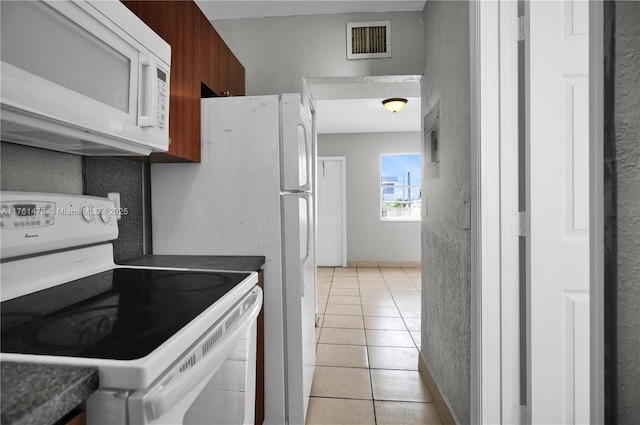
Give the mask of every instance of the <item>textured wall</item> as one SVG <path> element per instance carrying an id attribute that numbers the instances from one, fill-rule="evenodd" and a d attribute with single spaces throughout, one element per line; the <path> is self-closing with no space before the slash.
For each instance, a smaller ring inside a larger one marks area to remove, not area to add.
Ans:
<path id="1" fill-rule="evenodd" d="M 118 239 L 113 242 L 114 250 L 114 258 L 116 262 L 141 256 L 145 253 L 145 225 L 149 222 L 145 220 L 149 212 L 144 209 L 150 204 L 143 202 L 148 194 L 144 188 L 147 181 L 144 174 L 148 172 L 148 165 L 140 161 L 127 159 L 104 157 L 84 157 L 84 186 L 85 194 L 95 196 L 106 197 L 108 192 L 120 192 L 121 207 L 127 210 L 127 214 L 122 216 L 118 222 L 119 232 Z"/>
<path id="2" fill-rule="evenodd" d="M 303 77 L 338 77 L 392 75 L 417 75 L 423 73 L 423 31 L 422 14 L 418 12 L 397 12 L 393 13 L 364 13 L 225 20 L 212 21 L 213 25 L 246 69 L 246 95 L 273 94 L 291 92 L 301 93 Z M 392 44 L 392 57 L 382 59 L 346 60 L 346 22 L 391 20 Z"/>
<path id="3" fill-rule="evenodd" d="M 0 147 L 1 165 L 1 190 L 41 192 L 76 194 L 82 194 L 82 157 L 75 155 L 67 154 L 10 143 L 2 142 Z"/>
<path id="4" fill-rule="evenodd" d="M 615 5 L 614 90 L 615 161 L 616 175 L 615 173 L 617 224 L 617 332 L 617 407 L 618 423 L 623 424 L 640 422 L 640 337 L 640 314 L 638 310 L 640 306 L 640 71 L 640 2 L 617 1 Z"/>
<path id="5" fill-rule="evenodd" d="M 377 133 L 373 134 L 321 134 L 318 138 L 318 156 L 346 156 L 347 230 L 347 261 L 420 261 L 420 222 L 397 222 L 381 221 L 379 216 L 380 196 L 379 182 L 380 176 L 380 154 L 385 153 L 421 153 L 421 133 Z"/>
<path id="6" fill-rule="evenodd" d="M 465 424 L 470 422 L 470 326 L 471 316 L 470 263 L 471 253 L 470 232 L 464 229 L 464 205 L 471 197 L 470 133 L 470 100 L 469 7 L 467 2 L 428 1 L 424 10 L 425 30 L 425 70 L 422 82 L 423 116 L 439 101 L 440 112 L 440 137 L 439 141 L 440 177 L 428 180 L 423 185 L 423 193 L 427 197 L 428 213 L 422 224 L 422 356 L 457 422 Z"/>

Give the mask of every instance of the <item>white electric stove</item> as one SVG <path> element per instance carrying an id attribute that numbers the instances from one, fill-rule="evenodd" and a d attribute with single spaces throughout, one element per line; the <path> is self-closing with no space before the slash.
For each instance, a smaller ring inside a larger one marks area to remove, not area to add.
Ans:
<path id="1" fill-rule="evenodd" d="M 253 423 L 255 380 L 256 319 L 262 304 L 262 291 L 257 285 L 257 273 L 114 265 L 111 241 L 118 236 L 115 204 L 107 199 L 94 197 L 39 193 L 1 192 L 1 349 L 0 360 L 99 367 L 100 388 L 87 402 L 88 424 L 181 424 L 194 423 L 245 424 Z"/>

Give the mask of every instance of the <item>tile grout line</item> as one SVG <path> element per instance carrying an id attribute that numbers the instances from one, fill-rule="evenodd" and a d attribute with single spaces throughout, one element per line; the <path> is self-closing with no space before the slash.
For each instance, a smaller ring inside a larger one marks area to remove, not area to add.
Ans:
<path id="1" fill-rule="evenodd" d="M 392 298 L 393 302 L 396 307 L 406 329 L 409 334 L 409 335 L 412 340 L 414 346 L 418 351 L 418 355 L 419 353 L 419 349 L 415 340 L 412 335 L 408 325 L 405 318 L 396 301 L 396 298 L 391 291 L 389 287 L 389 285 L 386 279 L 383 274 L 383 278 L 387 287 L 388 288 Z M 408 276 L 404 270 L 405 269 L 402 269 L 404 274 L 406 275 L 414 286 L 413 282 Z"/>
<path id="2" fill-rule="evenodd" d="M 371 393 L 373 413 L 374 425 L 377 425 L 378 420 L 377 419 L 375 399 L 373 387 L 373 379 L 371 371 L 371 361 L 369 348 L 367 336 L 366 327 L 364 320 L 364 310 L 362 310 L 363 330 L 365 338 L 365 344 L 367 355 L 367 362 Z M 358 274 L 358 285 L 360 294 L 361 294 L 360 287 L 360 278 Z M 360 301 L 362 306 L 362 296 L 360 296 Z M 357 267 L 356 269 L 356 274 L 357 272 Z"/>

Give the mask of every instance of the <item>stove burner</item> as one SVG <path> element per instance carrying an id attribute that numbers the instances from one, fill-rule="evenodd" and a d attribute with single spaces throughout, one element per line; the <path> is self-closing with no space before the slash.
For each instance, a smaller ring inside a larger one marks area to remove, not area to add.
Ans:
<path id="1" fill-rule="evenodd" d="M 154 276 L 144 280 L 138 284 L 147 289 L 157 291 L 180 292 L 186 292 L 208 290 L 216 289 L 224 286 L 230 283 L 230 279 L 227 275 L 212 273 L 208 273 L 188 272 L 188 278 L 185 278 L 185 272 L 175 272 L 177 273 L 164 274 L 161 276 Z"/>
<path id="2" fill-rule="evenodd" d="M 30 324 L 43 316 L 41 314 L 25 312 L 7 312 L 0 315 L 1 332 L 4 334 L 15 332 L 20 332 Z"/>
<path id="3" fill-rule="evenodd" d="M 141 340 L 158 332 L 163 320 L 163 312 L 146 307 L 121 305 L 101 306 L 78 311 L 74 311 L 52 317 L 35 324 L 32 331 L 28 337 L 34 345 L 55 350 L 91 348 L 97 350 L 116 344 L 126 344 Z M 127 319 L 127 329 L 119 328 L 117 323 L 119 319 Z"/>

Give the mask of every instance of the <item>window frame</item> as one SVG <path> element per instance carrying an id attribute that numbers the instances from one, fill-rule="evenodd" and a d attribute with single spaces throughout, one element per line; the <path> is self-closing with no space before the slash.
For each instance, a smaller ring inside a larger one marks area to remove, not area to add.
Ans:
<path id="1" fill-rule="evenodd" d="M 418 156 L 420 160 L 420 173 L 422 174 L 422 162 L 423 160 L 421 152 L 396 152 L 392 153 L 380 153 L 378 186 L 379 198 L 379 220 L 385 222 L 417 222 L 421 221 L 421 212 L 416 216 L 409 216 L 395 217 L 383 216 L 384 207 L 385 203 L 396 202 L 400 202 L 409 203 L 414 201 L 386 201 L 383 199 L 385 186 L 383 180 L 383 158 L 391 156 Z M 394 190 L 399 188 L 406 189 L 417 189 L 421 196 L 415 201 L 421 210 L 422 185 L 422 175 L 420 175 L 420 181 L 416 184 L 407 185 L 407 184 L 394 185 Z"/>

